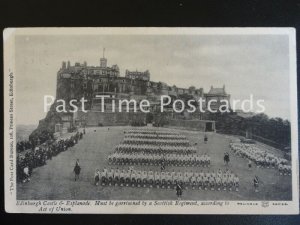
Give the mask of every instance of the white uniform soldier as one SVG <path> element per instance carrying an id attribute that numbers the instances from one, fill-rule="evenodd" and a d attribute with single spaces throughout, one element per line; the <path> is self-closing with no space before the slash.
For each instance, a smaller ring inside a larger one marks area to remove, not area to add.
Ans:
<path id="1" fill-rule="evenodd" d="M 234 180 L 233 177 L 234 179 L 234 174 L 230 172 L 229 172 L 227 176 L 228 176 L 228 183 L 229 191 L 231 191 L 234 184 Z"/>
<path id="2" fill-rule="evenodd" d="M 134 187 L 136 184 L 136 179 L 137 179 L 136 175 L 136 171 L 134 170 L 132 170 L 131 173 L 131 178 L 130 176 L 132 186 Z"/>
<path id="3" fill-rule="evenodd" d="M 170 172 L 166 172 L 167 182 L 167 188 L 170 188 L 173 180 L 172 179 L 172 173 Z"/>
<path id="4" fill-rule="evenodd" d="M 219 192 L 220 190 L 222 185 L 222 181 L 220 176 L 217 175 L 216 178 L 216 187 Z"/>
<path id="5" fill-rule="evenodd" d="M 155 173 L 154 180 L 155 178 L 155 182 L 157 189 L 160 185 L 160 172 L 156 171 Z"/>
<path id="6" fill-rule="evenodd" d="M 190 179 L 191 179 L 191 183 L 192 189 L 196 189 L 195 188 L 197 184 L 197 180 L 196 173 L 193 173 Z"/>
<path id="7" fill-rule="evenodd" d="M 178 182 L 178 177 L 177 173 L 173 170 L 172 175 L 173 184 L 176 188 L 176 186 Z"/>
<path id="8" fill-rule="evenodd" d="M 222 178 L 222 183 L 224 192 L 225 191 L 227 187 L 227 174 L 225 173 L 223 173 Z"/>
<path id="9" fill-rule="evenodd" d="M 204 173 L 203 180 L 204 185 L 204 189 L 207 190 L 209 186 L 209 180 L 210 174 L 208 173 Z"/>
<path id="10" fill-rule="evenodd" d="M 147 171 L 144 171 L 143 170 L 142 175 L 143 186 L 146 187 L 147 183 L 148 174 Z"/>
<path id="11" fill-rule="evenodd" d="M 114 176 L 114 181 L 116 187 L 119 183 L 120 177 L 120 172 L 118 168 L 116 168 Z"/>
<path id="12" fill-rule="evenodd" d="M 139 169 L 136 173 L 137 185 L 139 187 L 141 187 L 142 183 L 142 179 L 141 172 Z"/>
<path id="13" fill-rule="evenodd" d="M 110 187 L 111 186 L 114 178 L 114 169 L 112 168 L 107 172 L 108 177 L 108 181 Z"/>
<path id="14" fill-rule="evenodd" d="M 106 184 L 107 178 L 107 170 L 104 166 L 104 168 L 101 175 L 101 184 L 104 185 Z"/>
<path id="15" fill-rule="evenodd" d="M 215 181 L 216 175 L 213 170 L 210 174 L 209 181 L 211 190 L 214 190 L 216 185 L 216 179 Z"/>
<path id="16" fill-rule="evenodd" d="M 125 182 L 125 170 L 121 170 L 120 175 L 120 186 L 123 186 Z"/>
<path id="17" fill-rule="evenodd" d="M 148 173 L 149 184 L 151 188 L 152 187 L 154 182 L 154 176 L 153 171 L 150 170 Z"/>
<path id="18" fill-rule="evenodd" d="M 186 188 L 187 190 L 190 181 L 189 174 L 190 173 L 186 172 L 184 173 L 184 177 L 183 180 Z"/>
<path id="19" fill-rule="evenodd" d="M 125 173 L 125 180 L 126 186 L 129 186 L 131 182 L 130 183 L 131 179 L 131 170 L 127 170 Z"/>
<path id="20" fill-rule="evenodd" d="M 177 172 L 177 179 L 179 183 L 182 183 L 183 181 L 183 174 L 181 172 Z"/>
<path id="21" fill-rule="evenodd" d="M 235 175 L 233 179 L 234 186 L 236 191 L 238 192 L 239 190 L 239 179 L 237 175 Z"/>
<path id="22" fill-rule="evenodd" d="M 161 172 L 161 184 L 162 188 L 165 188 L 166 182 L 166 176 L 165 172 Z"/>

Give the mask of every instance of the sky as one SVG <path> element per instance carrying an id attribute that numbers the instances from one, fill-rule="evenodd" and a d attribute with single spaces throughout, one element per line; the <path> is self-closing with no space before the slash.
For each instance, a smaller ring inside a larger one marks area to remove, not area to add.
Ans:
<path id="1" fill-rule="evenodd" d="M 66 35 L 18 35 L 15 40 L 16 62 L 17 124 L 36 124 L 47 115 L 43 111 L 43 95 L 55 95 L 56 89 L 56 78 L 57 72 L 61 66 L 62 61 L 70 61 L 72 66 L 76 62 L 82 63 L 86 61 L 88 65 L 99 65 L 99 60 L 102 56 L 104 47 L 109 66 L 115 64 L 119 65 L 121 77 L 125 75 L 125 69 L 142 71 L 149 70 L 152 81 L 160 81 L 179 87 L 187 88 L 191 86 L 198 88 L 202 87 L 207 93 L 211 86 L 218 87 L 226 86 L 226 92 L 230 94 L 232 99 L 249 99 L 250 94 L 254 95 L 254 100 L 263 99 L 267 115 L 271 117 L 281 117 L 285 119 L 290 119 L 289 85 L 289 44 L 287 35 L 276 35 L 271 35 L 74 35 L 70 36 Z"/>

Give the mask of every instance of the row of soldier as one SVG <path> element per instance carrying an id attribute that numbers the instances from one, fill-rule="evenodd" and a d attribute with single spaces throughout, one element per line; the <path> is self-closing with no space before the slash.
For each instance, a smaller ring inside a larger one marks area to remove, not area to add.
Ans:
<path id="1" fill-rule="evenodd" d="M 66 151 L 70 147 L 74 146 L 83 136 L 83 132 L 79 132 L 66 139 L 50 140 L 37 147 L 33 150 L 29 150 L 25 152 L 19 153 L 17 156 L 17 180 L 23 182 L 29 181 L 31 175 L 34 168 L 42 166 L 46 164 L 47 160 L 51 160 L 53 156 L 55 156 L 61 152 Z"/>
<path id="2" fill-rule="evenodd" d="M 174 170 L 170 172 L 161 171 L 143 170 L 136 170 L 133 168 L 129 168 L 128 170 L 113 169 L 114 168 L 108 169 L 104 168 L 101 172 L 97 169 L 94 177 L 95 185 L 104 185 L 143 187 L 171 188 L 175 188 L 177 184 L 185 185 L 185 188 L 199 189 L 222 190 L 233 190 L 238 191 L 239 185 L 239 179 L 237 175 L 228 170 L 223 172 L 220 168 L 218 172 L 210 171 L 206 172 L 202 171 L 198 172 L 191 171 L 181 172 L 175 172 Z"/>
<path id="3" fill-rule="evenodd" d="M 178 139 L 180 140 L 174 139 L 155 139 L 137 138 L 131 138 L 125 137 L 123 141 L 123 143 L 128 144 L 142 144 L 164 146 L 190 146 L 189 140 L 183 139 Z"/>
<path id="4" fill-rule="evenodd" d="M 166 165 L 177 166 L 195 166 L 210 167 L 210 158 L 207 154 L 199 155 L 191 153 L 192 154 L 172 153 L 164 154 L 156 153 L 150 154 L 146 152 L 134 153 L 128 153 L 116 152 L 108 156 L 108 160 L 110 164 L 129 165 L 161 165 L 168 166 Z"/>
<path id="5" fill-rule="evenodd" d="M 288 160 L 284 159 L 285 158 L 278 157 L 273 154 L 259 148 L 254 144 L 236 143 L 230 143 L 230 147 L 233 152 L 237 155 L 241 157 L 246 158 L 252 161 L 259 167 L 271 168 L 275 168 L 279 169 L 280 173 L 287 174 L 291 173 L 291 167 L 292 166 L 288 165 Z"/>
<path id="6" fill-rule="evenodd" d="M 166 146 L 168 145 L 163 146 L 146 144 L 126 144 L 122 143 L 122 144 L 117 145 L 115 149 L 117 151 L 131 153 L 136 152 L 140 152 L 142 151 L 152 153 L 194 153 L 196 152 L 196 148 L 193 146 Z"/>
<path id="7" fill-rule="evenodd" d="M 186 136 L 178 134 L 177 135 L 173 134 L 150 134 L 136 133 L 133 133 L 129 134 L 125 134 L 125 138 L 133 138 L 150 139 L 165 139 L 163 140 L 174 139 L 178 140 L 182 139 L 185 140 L 186 138 Z"/>
<path id="8" fill-rule="evenodd" d="M 151 128 L 146 128 L 142 129 L 133 129 L 125 130 L 124 133 L 127 134 L 131 134 L 135 133 L 142 134 L 156 134 L 173 135 L 178 135 L 178 132 L 171 131 L 165 130 L 159 130 Z"/>

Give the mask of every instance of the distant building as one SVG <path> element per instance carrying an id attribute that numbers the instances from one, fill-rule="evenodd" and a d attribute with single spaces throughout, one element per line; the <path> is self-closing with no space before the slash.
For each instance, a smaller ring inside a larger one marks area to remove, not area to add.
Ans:
<path id="1" fill-rule="evenodd" d="M 212 85 L 208 93 L 204 94 L 206 103 L 207 105 L 209 101 L 211 101 L 210 108 L 213 110 L 218 110 L 220 106 L 224 104 L 224 103 L 221 102 L 221 100 L 227 100 L 229 104 L 230 102 L 230 95 L 226 93 L 225 86 L 224 84 L 222 88 L 214 88 Z"/>
<path id="2" fill-rule="evenodd" d="M 136 70 L 137 71 L 132 71 L 126 70 L 125 75 L 126 78 L 133 79 L 138 79 L 146 81 L 150 81 L 150 74 L 148 70 L 144 71 L 145 72 L 140 72 Z"/>

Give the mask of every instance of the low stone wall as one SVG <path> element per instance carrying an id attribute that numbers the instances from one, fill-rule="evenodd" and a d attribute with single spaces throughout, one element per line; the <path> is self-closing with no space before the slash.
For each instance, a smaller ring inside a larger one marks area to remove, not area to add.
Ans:
<path id="1" fill-rule="evenodd" d="M 165 127 L 176 128 L 191 130 L 204 131 L 202 132 L 206 131 L 206 124 L 209 123 L 214 123 L 214 121 L 195 120 L 169 120 L 167 125 L 165 125 Z"/>
<path id="2" fill-rule="evenodd" d="M 146 115 L 143 113 L 123 113 L 125 112 L 120 113 L 116 112 L 114 113 L 108 112 L 104 112 L 90 111 L 86 113 L 84 114 L 86 115 L 79 115 L 81 118 L 83 123 L 87 126 L 122 126 L 131 125 L 132 121 L 136 121 L 138 119 L 142 121 L 146 121 Z"/>

